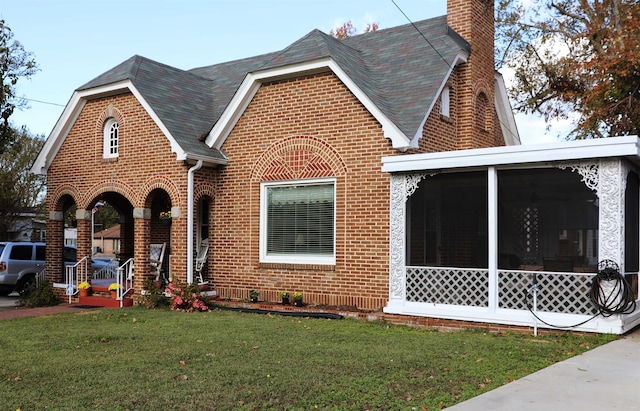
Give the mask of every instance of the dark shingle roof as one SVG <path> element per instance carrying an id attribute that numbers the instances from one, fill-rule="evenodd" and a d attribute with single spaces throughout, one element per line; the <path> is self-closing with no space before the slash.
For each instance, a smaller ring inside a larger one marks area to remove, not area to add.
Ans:
<path id="1" fill-rule="evenodd" d="M 214 109 L 213 80 L 182 70 L 171 67 L 140 56 L 133 57 L 77 89 L 81 91 L 125 80 L 130 80 L 179 145 L 185 152 L 202 156 L 224 159 L 224 155 L 217 150 L 209 148 L 199 137 L 207 133 L 212 127 L 214 120 Z"/>
<path id="2" fill-rule="evenodd" d="M 410 139 L 420 132 L 420 127 L 456 57 L 462 51 L 470 52 L 469 45 L 446 25 L 445 16 L 338 40 L 316 29 L 279 52 L 184 71 L 137 56 L 133 57 L 79 88 L 83 90 L 129 79 L 142 95 L 185 152 L 219 157 L 223 155 L 207 147 L 199 137 L 208 132 L 220 117 L 248 73 L 330 57 L 386 116 Z"/>

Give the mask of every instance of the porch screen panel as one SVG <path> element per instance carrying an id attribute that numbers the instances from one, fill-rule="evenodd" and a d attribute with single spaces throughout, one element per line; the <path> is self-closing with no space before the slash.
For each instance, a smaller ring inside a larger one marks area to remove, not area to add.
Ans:
<path id="1" fill-rule="evenodd" d="M 334 193 L 334 183 L 329 184 L 297 185 L 267 187 L 267 254 L 304 255 L 332 256 L 334 252 L 334 222 L 335 218 Z"/>
<path id="2" fill-rule="evenodd" d="M 597 252 L 599 217 L 597 195 L 585 185 L 580 174 L 567 169 L 549 168 L 502 170 L 498 171 L 498 247 L 499 255 L 498 264 L 500 269 L 513 270 L 556 272 L 595 272 L 598 259 Z"/>
<path id="3" fill-rule="evenodd" d="M 488 268 L 488 192 L 486 171 L 463 173 L 441 174 L 429 177 L 423 180 L 416 191 L 409 199 L 407 204 L 408 210 L 407 228 L 408 238 L 408 261 L 411 266 L 474 268 Z"/>

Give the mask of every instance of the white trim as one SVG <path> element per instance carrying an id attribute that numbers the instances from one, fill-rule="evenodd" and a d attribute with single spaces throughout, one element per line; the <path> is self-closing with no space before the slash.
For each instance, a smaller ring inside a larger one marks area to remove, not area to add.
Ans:
<path id="1" fill-rule="evenodd" d="M 529 327 L 533 327 L 535 320 L 529 310 L 498 309 L 494 313 L 487 307 L 465 306 L 429 303 L 401 302 L 391 302 L 383 309 L 385 313 L 463 321 L 502 324 Z M 598 316 L 580 326 L 571 328 L 572 331 L 577 331 L 618 334 L 622 334 L 633 328 L 618 316 L 606 317 Z M 591 318 L 593 315 L 570 314 L 545 312 L 537 312 L 539 316 L 545 321 L 558 326 L 565 327 L 571 326 Z M 545 326 L 544 328 L 554 328 Z"/>
<path id="2" fill-rule="evenodd" d="M 49 136 L 32 167 L 31 171 L 36 174 L 46 174 L 51 164 L 61 147 L 66 137 L 75 123 L 87 102 L 99 98 L 120 94 L 127 91 L 131 92 L 169 141 L 172 152 L 176 154 L 176 161 L 184 161 L 188 159 L 199 160 L 201 156 L 190 155 L 183 150 L 160 119 L 130 80 L 124 80 L 118 82 L 99 87 L 74 92 Z M 218 164 L 226 164 L 226 160 L 219 160 Z"/>
<path id="3" fill-rule="evenodd" d="M 119 154 L 120 137 L 118 121 L 114 118 L 110 117 L 105 123 L 103 127 L 103 158 L 117 158 Z M 115 152 L 111 153 L 112 145 L 112 129 L 115 126 L 116 133 L 115 144 Z"/>
<path id="4" fill-rule="evenodd" d="M 446 117 L 450 117 L 450 87 L 444 87 L 440 95 L 440 114 Z"/>
<path id="5" fill-rule="evenodd" d="M 506 89 L 506 87 L 503 76 L 499 72 L 495 72 L 495 91 L 494 102 L 497 116 L 504 140 L 506 146 L 516 145 L 520 145 L 521 142 L 516 122 Z"/>
<path id="6" fill-rule="evenodd" d="M 486 148 L 421 154 L 391 156 L 382 158 L 383 165 L 382 172 L 403 172 L 425 170 L 461 169 L 471 167 L 482 167 L 506 165 L 541 163 L 554 161 L 581 160 L 596 158 L 617 157 L 628 157 L 636 163 L 640 162 L 640 141 L 637 136 L 627 136 L 588 140 L 569 141 L 553 143 Z"/>
<path id="7" fill-rule="evenodd" d="M 238 90 L 205 140 L 206 144 L 213 148 L 220 149 L 259 89 L 263 82 L 303 75 L 326 70 L 331 70 L 345 85 L 382 126 L 384 137 L 390 139 L 394 148 L 400 150 L 405 150 L 411 148 L 417 148 L 417 138 L 409 139 L 373 102 L 353 81 L 332 58 L 323 58 L 317 60 L 271 69 L 248 73 Z"/>
<path id="8" fill-rule="evenodd" d="M 450 66 L 449 70 L 439 87 L 437 92 L 428 109 L 420 124 L 419 128 L 416 130 L 416 134 L 413 136 L 409 147 L 403 148 L 399 148 L 403 151 L 408 148 L 418 148 L 418 142 L 422 135 L 423 130 L 425 125 L 444 89 L 447 88 L 447 84 L 453 71 L 458 64 L 467 63 L 468 53 L 460 51 L 456 56 Z"/>
<path id="9" fill-rule="evenodd" d="M 260 209 L 259 232 L 259 257 L 261 263 L 301 264 L 324 265 L 335 265 L 336 261 L 336 206 L 337 202 L 336 195 L 336 178 L 323 178 L 319 179 L 293 180 L 262 182 L 260 188 Z M 267 223 L 266 219 L 267 201 L 266 189 L 269 187 L 283 187 L 297 185 L 302 185 L 309 186 L 314 185 L 329 184 L 333 184 L 334 195 L 333 256 L 320 256 L 312 255 L 306 256 L 302 255 L 280 254 L 271 254 L 267 255 Z"/>

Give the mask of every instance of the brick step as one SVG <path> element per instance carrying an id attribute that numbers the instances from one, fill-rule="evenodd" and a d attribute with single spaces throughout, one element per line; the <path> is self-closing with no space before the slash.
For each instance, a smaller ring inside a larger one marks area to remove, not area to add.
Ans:
<path id="1" fill-rule="evenodd" d="M 78 304 L 83 305 L 103 307 L 114 308 L 120 308 L 120 301 L 112 298 L 112 297 L 93 295 L 92 296 L 82 297 L 78 297 Z M 123 298 L 122 302 L 123 307 L 129 307 L 133 306 L 133 298 Z"/>

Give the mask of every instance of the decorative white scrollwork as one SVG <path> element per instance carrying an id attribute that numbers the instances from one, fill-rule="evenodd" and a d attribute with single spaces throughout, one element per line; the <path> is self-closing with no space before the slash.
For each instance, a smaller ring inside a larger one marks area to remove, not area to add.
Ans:
<path id="1" fill-rule="evenodd" d="M 626 181 L 627 168 L 623 164 L 621 159 L 608 160 L 602 159 L 597 161 L 569 162 L 562 162 L 557 165 L 560 169 L 572 168 L 571 170 L 580 174 L 585 185 L 597 194 L 599 202 L 599 242 L 598 259 L 611 259 L 621 264 L 624 258 L 624 251 L 622 245 L 622 240 L 624 232 L 624 193 Z"/>
<path id="2" fill-rule="evenodd" d="M 599 237 L 599 251 L 598 256 L 599 260 L 609 259 L 620 264 L 623 262 L 623 248 L 621 244 L 624 233 L 624 192 L 621 181 L 627 177 L 622 175 L 621 160 L 602 160 L 600 166 L 599 189 L 598 187 L 600 228 Z"/>
<path id="3" fill-rule="evenodd" d="M 405 256 L 406 204 L 407 199 L 417 190 L 419 183 L 426 177 L 437 173 L 429 174 L 391 174 L 390 197 L 390 293 L 393 297 L 401 297 L 403 292 Z"/>
<path id="4" fill-rule="evenodd" d="M 558 163 L 557 167 L 561 169 L 571 168 L 572 172 L 576 172 L 582 176 L 582 180 L 588 188 L 597 193 L 598 189 L 599 179 L 599 162 L 590 162 L 584 161 L 582 162 L 562 162 Z"/>

